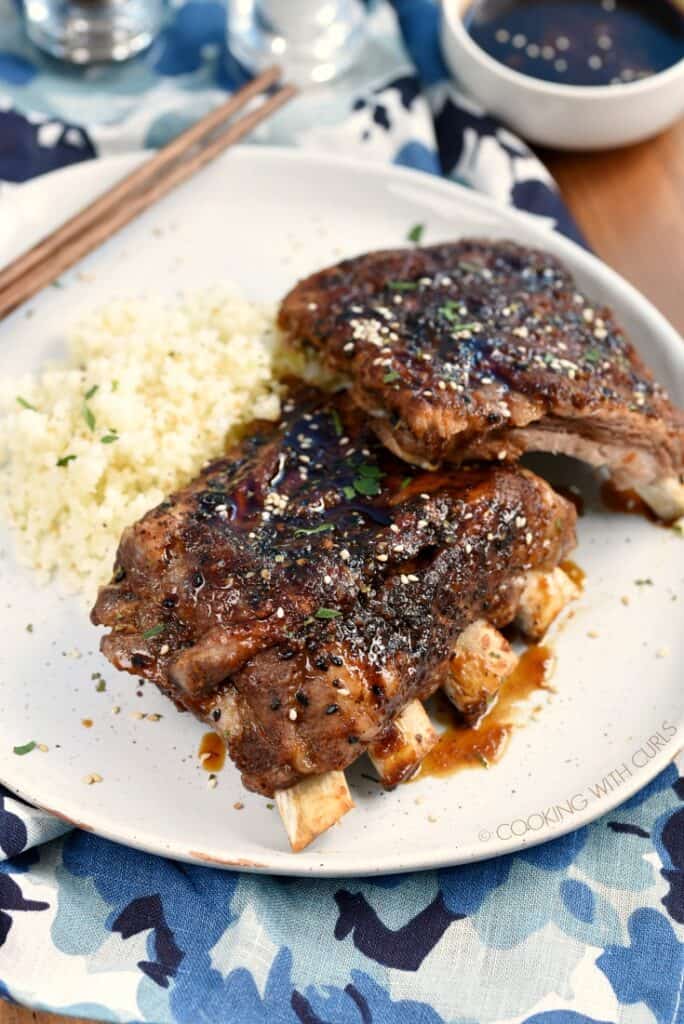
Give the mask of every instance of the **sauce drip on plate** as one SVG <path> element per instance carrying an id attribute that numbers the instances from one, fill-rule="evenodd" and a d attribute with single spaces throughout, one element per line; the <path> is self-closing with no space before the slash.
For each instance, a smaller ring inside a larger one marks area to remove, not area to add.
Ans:
<path id="1" fill-rule="evenodd" d="M 225 744 L 221 737 L 213 731 L 209 731 L 203 735 L 198 752 L 198 757 L 203 768 L 208 772 L 215 773 L 221 770 L 225 764 L 226 754 L 226 749 Z"/>
<path id="2" fill-rule="evenodd" d="M 658 73 L 672 66 L 684 57 L 684 17 L 675 0 L 474 0 L 464 16 L 464 23 L 473 40 L 484 50 L 502 64 L 523 74 L 558 84 L 588 86 L 600 86 L 629 83 Z"/>
<path id="3" fill-rule="evenodd" d="M 515 670 L 502 688 L 496 704 L 477 727 L 468 727 L 459 722 L 455 711 L 444 695 L 438 694 L 435 701 L 434 717 L 447 726 L 438 743 L 424 760 L 416 778 L 428 776 L 438 777 L 450 775 L 456 771 L 471 768 L 485 768 L 499 760 L 505 750 L 510 736 L 516 724 L 516 707 L 536 690 L 549 689 L 548 680 L 553 664 L 553 655 L 548 647 L 533 644 L 522 654 Z"/>

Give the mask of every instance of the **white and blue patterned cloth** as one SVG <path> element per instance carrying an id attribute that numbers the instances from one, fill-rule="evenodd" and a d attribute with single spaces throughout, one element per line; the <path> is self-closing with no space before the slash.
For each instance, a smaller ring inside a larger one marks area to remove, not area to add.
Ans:
<path id="1" fill-rule="evenodd" d="M 612 1024 L 679 1024 L 684 1020 L 684 781 L 674 764 L 637 796 L 596 823 L 549 844 L 482 864 L 418 874 L 362 880 L 302 880 L 257 876 L 181 864 L 134 851 L 77 830 L 0 792 L 0 995 L 34 1006 L 103 1020 L 231 1024 Z M 360 66 L 334 86 L 297 100 L 256 141 L 292 143 L 403 164 L 451 177 L 528 211 L 573 237 L 578 234 L 548 174 L 525 145 L 466 101 L 446 75 L 437 44 L 437 7 L 429 0 L 396 0 L 371 7 L 369 43 Z M 11 0 L 0 0 L 0 214 L 17 182 L 81 160 L 162 143 L 240 84 L 245 74 L 225 50 L 225 7 L 210 0 L 194 0 L 173 9 L 168 26 L 148 54 L 124 67 L 70 71 L 40 56 L 25 40 Z"/>

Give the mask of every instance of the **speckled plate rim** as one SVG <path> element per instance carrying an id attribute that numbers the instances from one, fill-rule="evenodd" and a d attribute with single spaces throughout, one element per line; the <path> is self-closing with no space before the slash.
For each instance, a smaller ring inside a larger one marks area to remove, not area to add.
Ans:
<path id="1" fill-rule="evenodd" d="M 39 786 L 25 786 L 18 778 L 4 772 L 0 776 L 4 785 L 22 799 L 53 814 L 68 823 L 120 843 L 174 859 L 233 869 L 287 875 L 331 877 L 396 873 L 435 868 L 483 860 L 547 842 L 590 823 L 628 800 L 664 769 L 684 747 L 684 706 L 672 728 L 676 730 L 675 741 L 662 750 L 616 791 L 572 817 L 537 834 L 501 844 L 497 837 L 481 834 L 479 842 L 456 848 L 452 845 L 439 845 L 423 856 L 402 856 L 401 851 L 328 862 L 324 852 L 317 853 L 315 845 L 303 854 L 296 855 L 280 850 L 270 850 L 261 860 L 233 855 L 220 850 L 196 851 L 191 840 L 166 842 L 152 830 L 138 829 L 134 835 L 121 823 L 112 823 L 111 816 L 91 807 L 85 815 L 78 794 L 65 794 L 58 807 L 47 806 Z M 458 185 L 410 169 L 369 163 L 356 159 L 266 146 L 235 148 L 223 158 L 268 165 L 276 176 L 280 169 L 312 164 L 323 177 L 327 169 L 345 169 L 351 174 L 384 179 L 389 191 L 396 185 L 401 194 L 425 205 L 426 212 L 438 212 L 447 203 L 466 204 L 471 210 L 482 211 L 485 224 L 495 221 L 515 236 L 516 227 L 524 227 L 525 239 L 547 247 L 595 281 L 598 292 L 621 296 L 622 300 L 636 308 L 671 366 L 684 373 L 684 347 L 677 331 L 635 288 L 590 253 L 552 231 L 539 219 L 511 210 Z M 38 191 L 50 191 L 57 180 L 95 196 L 103 164 L 123 175 L 145 158 L 146 154 L 128 154 L 59 170 L 11 191 L 19 223 L 27 214 Z M 7 259 L 17 246 L 0 238 L 0 260 Z M 32 224 L 29 231 L 39 237 L 41 232 Z M 24 233 L 23 243 L 34 241 Z"/>

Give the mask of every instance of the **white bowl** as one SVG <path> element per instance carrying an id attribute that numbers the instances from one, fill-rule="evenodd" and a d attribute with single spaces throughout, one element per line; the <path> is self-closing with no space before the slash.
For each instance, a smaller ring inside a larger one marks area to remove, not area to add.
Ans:
<path id="1" fill-rule="evenodd" d="M 452 72 L 465 89 L 492 114 L 498 117 L 517 133 L 531 142 L 560 149 L 577 150 L 607 149 L 638 142 L 655 135 L 676 121 L 684 112 L 684 59 L 662 72 L 635 82 L 603 86 L 576 86 L 551 83 L 512 70 L 490 56 L 468 34 L 462 18 L 472 0 L 443 0 L 441 32 L 441 40 L 444 57 Z"/>

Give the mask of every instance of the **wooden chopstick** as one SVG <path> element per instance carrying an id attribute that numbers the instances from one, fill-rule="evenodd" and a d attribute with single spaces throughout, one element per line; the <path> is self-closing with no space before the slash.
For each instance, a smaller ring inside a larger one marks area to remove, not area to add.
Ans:
<path id="1" fill-rule="evenodd" d="M 292 85 L 284 85 L 253 110 L 220 131 L 225 122 L 253 99 L 276 82 L 280 74 L 278 68 L 270 68 L 236 93 L 227 101 L 189 128 L 164 148 L 36 245 L 0 271 L 0 320 L 43 287 L 48 284 L 175 187 L 185 181 L 228 147 L 242 138 L 292 98 L 296 91 Z"/>

